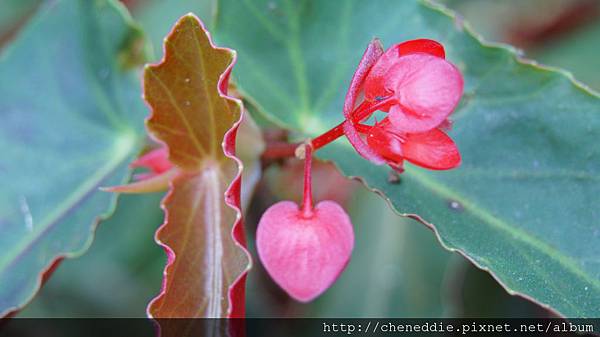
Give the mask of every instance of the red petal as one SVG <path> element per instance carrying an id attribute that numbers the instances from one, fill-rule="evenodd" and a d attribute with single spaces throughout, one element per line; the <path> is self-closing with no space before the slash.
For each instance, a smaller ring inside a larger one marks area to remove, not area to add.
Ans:
<path id="1" fill-rule="evenodd" d="M 406 55 L 414 53 L 424 53 L 432 55 L 441 58 L 445 58 L 445 52 L 444 48 L 441 44 L 436 41 L 428 39 L 416 39 L 397 44 L 391 48 L 396 48 L 399 55 Z"/>
<path id="2" fill-rule="evenodd" d="M 259 256 L 265 268 L 274 281 L 290 295 L 298 301 L 307 302 L 312 300 L 321 294 L 333 284 L 348 263 L 354 244 L 354 237 L 353 228 L 349 217 L 343 209 L 336 203 L 332 201 L 322 201 L 315 206 L 313 215 L 309 217 L 304 217 L 296 204 L 290 201 L 282 201 L 271 206 L 260 219 L 257 231 L 256 244 Z"/>
<path id="3" fill-rule="evenodd" d="M 378 60 L 376 64 L 372 67 L 365 81 L 365 98 L 370 101 L 374 101 L 378 97 L 385 97 L 391 95 L 394 89 L 386 86 L 386 81 L 389 79 L 388 72 L 397 62 L 403 56 L 416 53 L 422 53 L 429 54 L 436 57 L 445 58 L 445 53 L 442 45 L 435 41 L 427 39 L 417 39 L 408 41 L 391 46 Z"/>
<path id="4" fill-rule="evenodd" d="M 368 144 L 364 142 L 354 125 L 351 121 L 346 121 L 343 126 L 344 132 L 347 138 L 356 151 L 363 157 L 368 160 L 376 164 L 380 165 L 385 163 L 385 160 L 378 155 Z"/>
<path id="5" fill-rule="evenodd" d="M 140 168 L 140 167 L 149 169 L 153 174 L 149 175 L 151 176 L 165 172 L 169 170 L 173 167 L 172 163 L 168 159 L 168 153 L 166 147 L 160 147 L 149 152 L 138 158 L 129 165 L 133 168 Z"/>
<path id="6" fill-rule="evenodd" d="M 409 133 L 417 133 L 426 131 L 437 127 L 453 112 L 463 93 L 463 79 L 459 70 L 452 64 L 441 58 L 420 53 L 407 55 L 400 58 L 388 73 L 389 80 L 385 83 L 388 88 L 393 90 L 400 104 L 393 106 L 390 110 L 390 120 L 397 130 Z"/>
<path id="7" fill-rule="evenodd" d="M 451 138 L 438 128 L 424 133 L 412 134 L 408 134 L 405 142 L 402 147 L 405 159 L 414 164 L 427 168 L 435 170 L 445 170 L 454 168 L 460 165 L 461 159 L 460 154 L 455 144 Z"/>
<path id="8" fill-rule="evenodd" d="M 397 165 L 401 165 L 404 159 L 402 145 L 403 147 L 404 138 L 397 134 L 387 131 L 391 126 L 387 117 L 384 120 L 372 127 L 371 131 L 367 137 L 367 142 L 370 148 L 388 161 L 388 164 L 392 163 Z"/>
<path id="9" fill-rule="evenodd" d="M 410 134 L 403 134 L 395 131 L 388 118 L 386 118 L 372 128 L 370 133 L 367 138 L 369 146 L 387 160 L 390 166 L 395 167 L 401 165 L 404 159 L 416 165 L 435 170 L 444 170 L 456 167 L 460 164 L 461 160 L 460 154 L 455 144 L 450 137 L 446 135 L 443 131 L 436 129 L 424 133 Z"/>
<path id="10" fill-rule="evenodd" d="M 354 74 L 345 99 L 343 110 L 345 118 L 350 119 L 350 113 L 353 111 L 357 96 L 367 74 L 371 68 L 383 53 L 383 47 L 381 43 L 378 39 L 373 39 L 368 45 Z"/>

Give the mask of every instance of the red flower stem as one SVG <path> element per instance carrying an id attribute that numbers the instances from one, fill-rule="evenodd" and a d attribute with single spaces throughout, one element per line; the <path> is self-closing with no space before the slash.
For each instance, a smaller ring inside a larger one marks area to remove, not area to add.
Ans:
<path id="1" fill-rule="evenodd" d="M 370 132 L 372 128 L 372 126 L 364 124 L 355 124 L 355 126 L 358 132 L 361 133 L 366 134 Z"/>
<path id="2" fill-rule="evenodd" d="M 343 135 L 344 135 L 343 127 L 344 121 L 339 124 L 328 131 L 317 137 L 312 140 L 311 143 L 312 147 L 316 150 L 330 143 Z"/>
<path id="3" fill-rule="evenodd" d="M 351 113 L 352 121 L 355 125 L 358 131 L 362 133 L 368 133 L 370 126 L 358 123 L 369 117 L 372 113 L 386 105 L 395 103 L 395 97 L 391 96 L 375 102 L 364 101 Z M 272 159 L 293 157 L 298 146 L 302 145 L 302 143 L 272 142 L 269 142 L 266 149 L 262 155 L 262 159 Z M 332 142 L 338 138 L 344 135 L 343 127 L 344 121 L 326 132 L 315 138 L 311 141 L 312 149 L 316 150 Z"/>
<path id="4" fill-rule="evenodd" d="M 313 214 L 312 189 L 312 174 L 311 170 L 312 160 L 312 153 L 313 149 L 311 144 L 304 144 L 305 154 L 304 179 L 304 191 L 303 202 L 301 211 L 303 217 L 308 218 L 312 216 Z"/>
<path id="5" fill-rule="evenodd" d="M 394 95 L 374 103 L 365 101 L 356 108 L 351 115 L 353 123 L 359 123 L 363 120 L 369 117 L 376 111 L 385 106 L 396 102 Z M 344 134 L 343 127 L 345 120 L 328 131 L 310 141 L 314 150 L 316 150 L 330 143 L 340 137 Z"/>

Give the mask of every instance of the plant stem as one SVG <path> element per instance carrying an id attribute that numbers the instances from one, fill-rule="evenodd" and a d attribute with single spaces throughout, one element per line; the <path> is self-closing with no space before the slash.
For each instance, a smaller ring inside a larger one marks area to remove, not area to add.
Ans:
<path id="1" fill-rule="evenodd" d="M 301 144 L 297 143 L 290 143 L 282 141 L 278 141 L 276 142 L 268 142 L 265 151 L 261 154 L 262 159 L 274 159 L 292 157 L 295 155 L 295 149 Z"/>
<path id="2" fill-rule="evenodd" d="M 396 99 L 394 96 L 390 96 L 378 101 L 372 102 L 368 101 L 364 101 L 351 113 L 352 123 L 356 124 L 358 131 L 362 133 L 368 133 L 370 129 L 369 125 L 358 124 L 370 116 L 376 111 L 387 105 L 396 103 Z M 296 149 L 301 143 L 271 142 L 267 144 L 267 148 L 262 155 L 262 159 L 271 159 L 293 157 Z M 336 126 L 315 138 L 311 142 L 312 150 L 316 150 L 332 142 L 338 138 L 344 135 L 343 125 L 346 121 L 346 119 Z"/>
<path id="3" fill-rule="evenodd" d="M 311 144 L 305 144 L 305 155 L 304 178 L 304 189 L 303 202 L 301 211 L 303 217 L 308 218 L 312 216 L 313 214 L 312 189 L 312 173 L 311 169 L 312 161 L 312 154 L 313 150 Z"/>
<path id="4" fill-rule="evenodd" d="M 344 121 L 321 135 L 313 139 L 311 142 L 312 147 L 316 150 L 332 142 L 344 134 L 343 127 Z"/>
<path id="5" fill-rule="evenodd" d="M 365 101 L 358 106 L 351 115 L 352 121 L 354 123 L 358 123 L 371 116 L 376 111 L 385 106 L 396 102 L 395 96 L 391 96 L 374 103 Z M 344 134 L 343 127 L 344 121 L 334 127 L 311 141 L 314 151 L 330 143 L 340 137 Z"/>

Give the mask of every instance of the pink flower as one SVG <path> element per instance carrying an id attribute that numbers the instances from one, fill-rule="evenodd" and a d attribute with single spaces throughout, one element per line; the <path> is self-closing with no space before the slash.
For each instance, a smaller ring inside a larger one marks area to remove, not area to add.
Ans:
<path id="1" fill-rule="evenodd" d="M 406 42 L 392 46 L 380 57 L 370 70 L 364 82 L 364 92 L 366 101 L 375 102 L 386 97 L 393 97 L 392 103 L 380 109 L 386 112 L 388 108 L 390 121 L 397 130 L 414 133 L 428 131 L 437 127 L 454 111 L 463 93 L 463 79 L 459 70 L 453 65 L 444 59 L 445 55 L 443 47 L 438 43 L 431 40 L 421 39 Z"/>
<path id="2" fill-rule="evenodd" d="M 441 129 L 450 124 L 447 119 L 456 107 L 463 93 L 463 79 L 459 70 L 445 59 L 444 47 L 436 41 L 425 39 L 413 40 L 394 45 L 384 52 L 379 41 L 375 39 L 368 46 L 351 81 L 344 105 L 344 115 L 346 119 L 342 126 L 342 130 L 352 145 L 361 156 L 377 164 L 386 163 L 397 171 L 402 171 L 404 158 L 412 163 L 429 169 L 444 170 L 457 167 L 461 161 L 459 152 L 455 144 Z M 372 126 L 360 123 L 378 110 L 389 113 L 388 117 Z M 331 135 L 318 136 L 313 142 L 316 149 L 320 147 L 340 132 L 334 128 Z M 361 94 L 365 98 L 356 106 L 356 101 Z"/>

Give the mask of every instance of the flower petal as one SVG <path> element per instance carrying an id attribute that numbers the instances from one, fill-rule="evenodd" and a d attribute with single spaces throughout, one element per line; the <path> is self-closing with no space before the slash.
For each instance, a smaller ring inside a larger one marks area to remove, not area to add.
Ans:
<path id="1" fill-rule="evenodd" d="M 346 121 L 343 125 L 344 132 L 347 138 L 356 151 L 363 157 L 368 160 L 376 164 L 380 165 L 385 163 L 385 160 L 374 151 L 361 137 L 354 125 L 351 121 Z"/>
<path id="2" fill-rule="evenodd" d="M 391 125 L 388 118 L 386 118 L 372 127 L 370 132 L 367 137 L 367 142 L 370 149 L 376 152 L 388 162 L 388 164 L 394 163 L 395 164 L 401 164 L 404 159 L 402 146 L 404 142 L 404 137 L 389 131 L 391 130 Z"/>
<path id="3" fill-rule="evenodd" d="M 348 119 L 350 118 L 350 114 L 353 110 L 358 94 L 366 76 L 371 68 L 383 53 L 383 47 L 379 39 L 373 39 L 367 47 L 352 78 L 348 91 L 345 98 L 343 109 L 344 116 Z"/>
<path id="4" fill-rule="evenodd" d="M 417 39 L 413 40 L 407 41 L 396 45 L 391 48 L 396 48 L 399 55 L 401 56 L 416 53 L 424 53 L 432 55 L 441 58 L 445 58 L 445 52 L 444 48 L 441 44 L 436 41 L 428 39 Z"/>
<path id="5" fill-rule="evenodd" d="M 443 46 L 434 40 L 424 39 L 416 39 L 394 45 L 387 49 L 385 53 L 378 59 L 376 64 L 371 69 L 364 83 L 365 89 L 365 98 L 370 101 L 374 101 L 379 97 L 385 97 L 392 94 L 394 88 L 386 86 L 386 82 L 390 79 L 388 72 L 398 61 L 403 56 L 416 53 L 422 53 L 431 55 L 436 57 L 445 58 L 445 52 Z M 386 109 L 382 111 L 388 111 Z"/>
<path id="6" fill-rule="evenodd" d="M 427 168 L 437 170 L 444 170 L 453 168 L 459 165 L 461 161 L 460 153 L 452 139 L 439 129 L 434 129 L 423 133 L 409 134 L 396 132 L 387 117 L 373 127 L 367 138 L 368 145 L 385 159 L 391 167 L 400 166 L 405 159 L 416 165 Z"/>
<path id="7" fill-rule="evenodd" d="M 461 161 L 461 157 L 457 147 L 451 138 L 442 131 L 438 129 L 434 129 L 425 133 L 407 134 L 405 143 L 402 146 L 403 155 L 406 160 L 416 165 L 430 169 L 437 170 L 445 170 L 454 168 L 460 165 Z"/>
<path id="8" fill-rule="evenodd" d="M 171 169 L 173 165 L 168 159 L 168 152 L 166 147 L 162 146 L 162 147 L 152 150 L 137 159 L 130 164 L 130 167 L 135 168 L 146 168 L 150 170 L 152 174 L 159 174 L 167 171 Z"/>
<path id="9" fill-rule="evenodd" d="M 441 58 L 421 53 L 402 56 L 388 73 L 389 79 L 385 84 L 388 90 L 393 90 L 400 104 L 392 106 L 390 110 L 390 120 L 397 130 L 409 133 L 417 133 L 427 131 L 437 127 L 452 113 L 461 98 L 463 90 L 463 79 L 459 70 L 452 64 Z"/>

